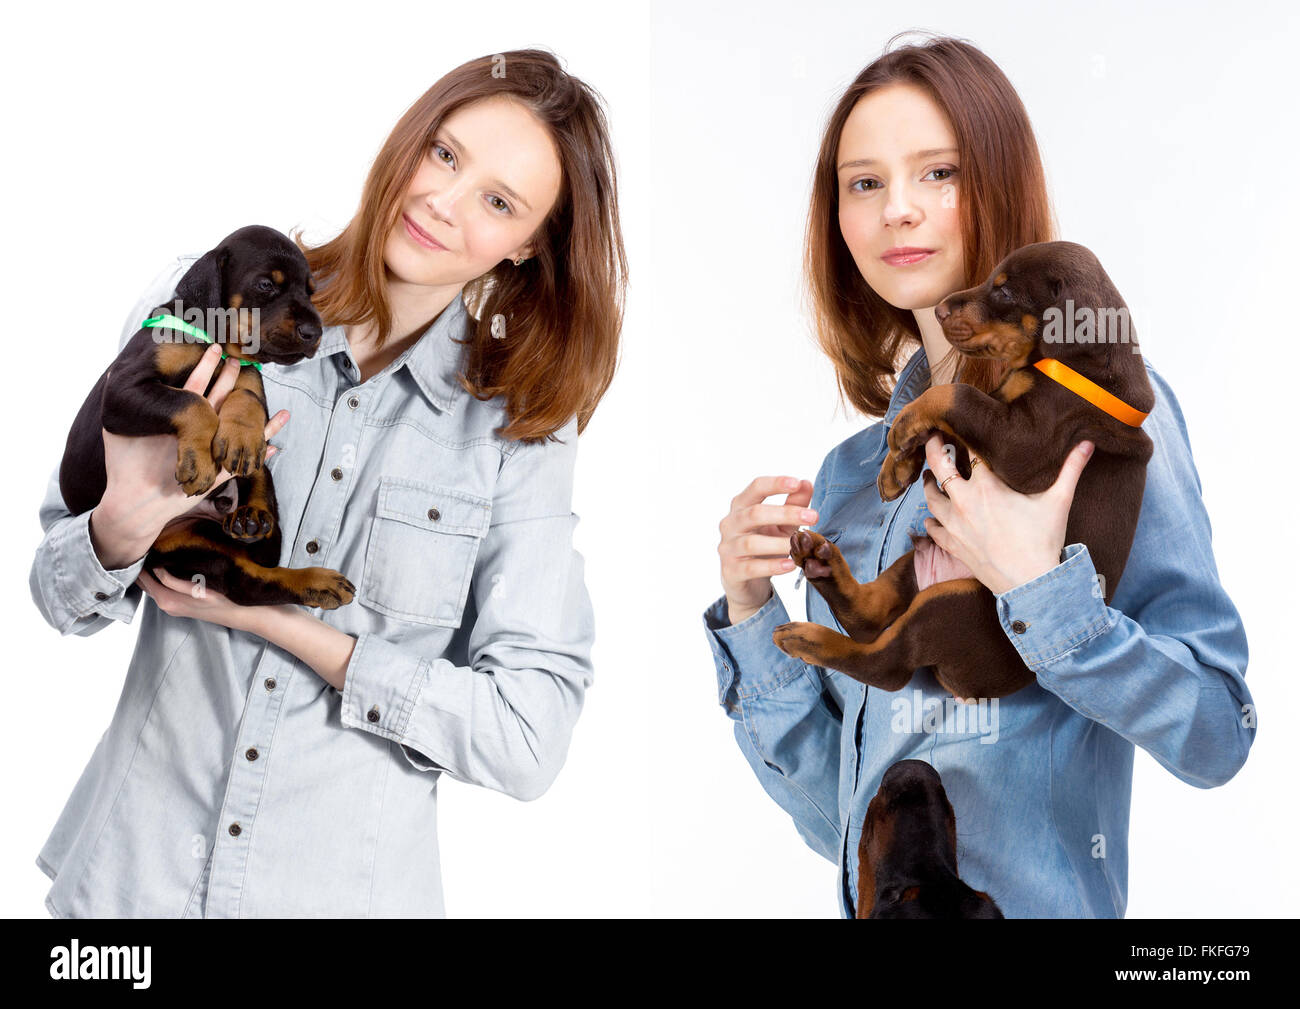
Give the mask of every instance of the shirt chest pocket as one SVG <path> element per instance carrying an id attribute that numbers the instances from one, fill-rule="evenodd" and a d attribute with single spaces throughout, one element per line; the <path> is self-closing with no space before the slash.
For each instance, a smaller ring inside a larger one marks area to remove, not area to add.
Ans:
<path id="1" fill-rule="evenodd" d="M 368 607 L 406 621 L 454 628 L 460 625 L 480 545 L 490 523 L 491 500 L 456 489 L 388 476 L 380 478 L 375 517 L 370 532 L 358 600 Z"/>

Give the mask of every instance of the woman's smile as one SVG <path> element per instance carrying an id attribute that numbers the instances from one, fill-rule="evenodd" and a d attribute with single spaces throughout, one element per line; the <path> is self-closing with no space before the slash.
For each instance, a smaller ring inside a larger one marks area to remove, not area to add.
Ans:
<path id="1" fill-rule="evenodd" d="M 402 214 L 403 219 L 407 232 L 417 244 L 432 251 L 447 251 L 446 247 L 442 245 L 421 229 L 406 214 Z"/>

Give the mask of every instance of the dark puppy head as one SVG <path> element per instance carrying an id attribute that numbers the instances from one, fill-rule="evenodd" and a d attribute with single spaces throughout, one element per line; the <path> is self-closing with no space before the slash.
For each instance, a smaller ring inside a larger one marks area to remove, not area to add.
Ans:
<path id="1" fill-rule="evenodd" d="M 858 918 L 1000 918 L 1004 917 L 991 897 L 966 885 L 957 875 L 955 817 L 937 770 L 922 760 L 900 760 L 887 770 L 869 806 L 859 847 L 859 885 Z"/>
<path id="2" fill-rule="evenodd" d="M 1094 334 L 1121 323 L 1129 340 L 1137 342 L 1130 330 L 1127 307 L 1093 252 L 1077 243 L 1059 241 L 1028 244 L 1005 258 L 982 285 L 949 295 L 936 307 L 935 314 L 949 342 L 964 355 L 992 357 L 1008 361 L 1015 368 L 1022 368 L 1047 355 L 1066 362 L 1095 355 L 1106 343 L 1105 334 L 1090 342 L 1067 342 L 1060 328 L 1067 315 L 1079 319 L 1082 309 L 1090 309 L 1095 318 Z M 1044 353 L 1039 340 L 1048 339 L 1049 351 Z"/>
<path id="3" fill-rule="evenodd" d="M 273 228 L 255 225 L 238 229 L 198 259 L 180 281 L 175 295 L 183 310 L 173 313 L 190 322 L 194 317 L 183 312 L 203 311 L 208 334 L 232 356 L 265 363 L 292 364 L 315 355 L 322 333 L 322 320 L 310 301 L 314 286 L 305 256 L 289 238 Z"/>

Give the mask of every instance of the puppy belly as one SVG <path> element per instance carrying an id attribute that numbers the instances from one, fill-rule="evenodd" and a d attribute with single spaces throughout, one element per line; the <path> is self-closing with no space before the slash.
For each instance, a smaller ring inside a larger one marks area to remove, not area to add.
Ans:
<path id="1" fill-rule="evenodd" d="M 918 591 L 922 590 L 938 582 L 974 577 L 969 568 L 961 561 L 940 547 L 930 537 L 922 537 L 914 540 L 914 567 Z"/>

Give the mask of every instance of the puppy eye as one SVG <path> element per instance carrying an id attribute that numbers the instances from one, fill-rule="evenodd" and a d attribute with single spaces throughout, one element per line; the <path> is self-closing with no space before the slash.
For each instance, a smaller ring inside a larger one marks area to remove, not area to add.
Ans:
<path id="1" fill-rule="evenodd" d="M 1012 297 L 1006 285 L 1002 285 L 994 289 L 991 296 L 996 300 L 1002 302 L 1010 302 Z"/>
<path id="2" fill-rule="evenodd" d="M 260 291 L 264 293 L 274 293 L 276 286 L 269 278 L 263 278 L 258 281 L 257 288 Z"/>

